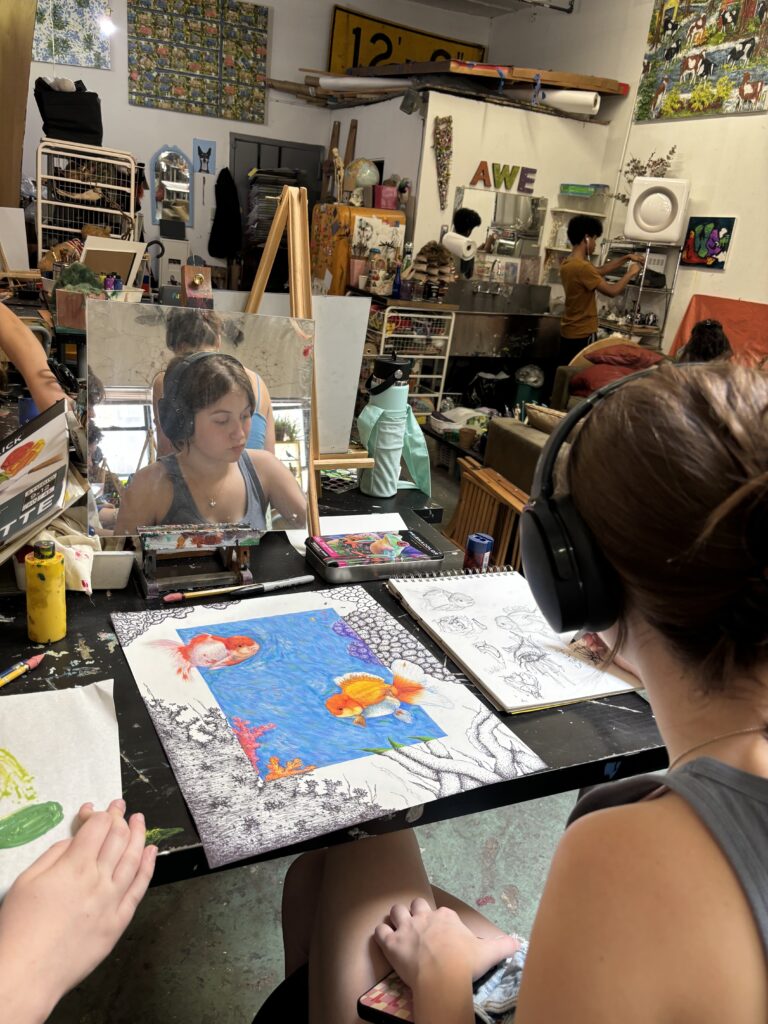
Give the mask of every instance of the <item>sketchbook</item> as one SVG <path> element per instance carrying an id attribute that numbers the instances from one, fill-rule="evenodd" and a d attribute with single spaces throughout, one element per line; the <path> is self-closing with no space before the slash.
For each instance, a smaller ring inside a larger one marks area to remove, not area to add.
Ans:
<path id="1" fill-rule="evenodd" d="M 196 823 L 210 866 L 214 867 L 356 825 L 355 835 L 365 835 L 363 824 L 409 808 L 408 820 L 417 823 L 423 803 L 540 770 L 545 764 L 506 727 L 453 672 L 449 671 L 361 586 L 299 594 L 273 595 L 241 601 L 112 614 L 115 630 Z"/>
<path id="2" fill-rule="evenodd" d="M 601 667 L 602 656 L 591 649 L 585 640 L 568 640 L 553 631 L 539 611 L 524 577 L 510 569 L 490 573 L 424 576 L 390 580 L 387 585 L 413 618 L 426 630 L 461 669 L 505 712 L 521 712 L 617 694 L 636 689 L 641 685 L 639 680 L 615 666 Z"/>

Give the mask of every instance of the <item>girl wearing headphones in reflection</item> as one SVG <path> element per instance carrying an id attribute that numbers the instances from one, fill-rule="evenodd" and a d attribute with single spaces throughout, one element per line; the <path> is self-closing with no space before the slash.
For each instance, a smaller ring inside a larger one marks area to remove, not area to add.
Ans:
<path id="1" fill-rule="evenodd" d="M 271 452 L 246 448 L 256 400 L 244 367 L 233 357 L 213 352 L 199 353 L 171 360 L 165 376 L 165 395 L 159 402 L 160 423 L 175 451 L 137 473 L 125 491 L 115 526 L 115 534 L 132 534 L 140 526 L 218 523 L 241 523 L 256 529 L 266 529 L 266 511 L 268 504 L 293 526 L 302 527 L 306 520 L 306 499 L 291 473 Z"/>
<path id="2" fill-rule="evenodd" d="M 212 310 L 179 307 L 168 310 L 166 324 L 166 346 L 176 357 L 201 352 L 216 352 L 220 351 L 223 326 L 221 317 Z M 274 419 L 270 396 L 266 385 L 258 373 L 244 367 L 255 397 L 255 401 L 247 447 L 253 450 L 264 449 L 275 454 L 275 432 Z M 171 454 L 175 448 L 170 438 L 166 435 L 159 416 L 159 403 L 163 396 L 166 371 L 158 374 L 152 385 L 153 406 L 157 435 L 157 448 L 159 457 Z M 236 346 L 243 337 L 240 331 L 234 342 Z"/>
<path id="3" fill-rule="evenodd" d="M 679 366 L 669 363 L 599 391 L 565 418 L 542 453 L 522 529 L 523 563 L 533 594 L 553 628 L 598 630 L 633 665 L 647 693 L 671 761 L 668 775 L 623 780 L 597 787 L 578 803 L 553 859 L 524 964 L 514 1024 L 605 1024 L 674 1021 L 678 1024 L 765 1024 L 768 1011 L 768 375 L 727 363 Z M 356 1000 L 392 967 L 413 990 L 416 1024 L 473 1024 L 472 982 L 497 964 L 492 981 L 501 1006 L 515 994 L 515 976 L 520 942 L 428 882 L 414 833 L 405 831 L 304 855 L 288 871 L 283 902 L 287 979 L 258 1014 L 259 1024 L 304 984 L 302 1011 L 281 1019 L 317 1021 L 357 1022 Z M 561 473 L 555 474 L 555 456 L 567 437 L 572 443 Z"/>

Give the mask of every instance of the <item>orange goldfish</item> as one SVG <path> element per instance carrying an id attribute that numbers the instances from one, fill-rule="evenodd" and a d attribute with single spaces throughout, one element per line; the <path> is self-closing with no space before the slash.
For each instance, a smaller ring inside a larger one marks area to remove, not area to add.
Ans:
<path id="1" fill-rule="evenodd" d="M 387 684 L 382 677 L 366 672 L 348 673 L 334 680 L 342 692 L 329 697 L 325 702 L 326 709 L 336 718 L 351 718 L 355 725 L 365 727 L 368 719 L 394 714 L 398 719 L 408 722 L 412 721 L 412 716 L 401 704 L 417 704 L 424 690 L 423 685 L 410 678 L 401 671 L 393 671 L 393 684 Z M 400 666 L 408 666 L 403 661 L 395 663 Z"/>
<path id="2" fill-rule="evenodd" d="M 187 645 L 169 640 L 161 640 L 153 641 L 153 645 L 169 652 L 175 660 L 177 673 L 185 680 L 189 679 L 193 667 L 216 669 L 236 665 L 256 655 L 260 649 L 260 644 L 251 637 L 243 636 L 222 637 L 204 633 L 196 635 Z"/>

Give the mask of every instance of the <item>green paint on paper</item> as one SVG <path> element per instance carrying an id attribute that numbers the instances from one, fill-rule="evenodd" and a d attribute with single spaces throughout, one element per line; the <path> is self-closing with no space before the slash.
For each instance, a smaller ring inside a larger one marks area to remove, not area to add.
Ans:
<path id="1" fill-rule="evenodd" d="M 23 808 L 0 820 L 0 850 L 18 847 L 29 843 L 39 838 L 56 826 L 63 820 L 63 808 L 58 802 L 50 801 Z"/>
<path id="2" fill-rule="evenodd" d="M 170 828 L 156 828 L 147 830 L 146 833 L 145 845 L 157 845 L 164 840 L 184 831 L 182 827 L 172 827 Z"/>
<path id="3" fill-rule="evenodd" d="M 32 801 L 38 797 L 33 781 L 33 777 L 19 762 L 11 753 L 4 749 L 0 748 L 0 799 L 9 799 L 15 804 Z"/>

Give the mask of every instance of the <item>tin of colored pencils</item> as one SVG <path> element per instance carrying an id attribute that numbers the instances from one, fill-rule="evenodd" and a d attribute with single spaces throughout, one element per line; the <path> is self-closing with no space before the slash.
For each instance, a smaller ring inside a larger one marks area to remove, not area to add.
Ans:
<path id="1" fill-rule="evenodd" d="M 473 533 L 468 536 L 465 551 L 465 556 L 463 565 L 464 569 L 474 569 L 480 571 L 487 571 L 495 540 L 489 535 L 481 533 Z"/>
<path id="2" fill-rule="evenodd" d="M 26 556 L 25 563 L 27 594 L 27 618 L 29 639 L 37 643 L 51 643 L 62 639 L 66 634 L 66 603 L 64 558 L 62 552 L 57 552 L 53 541 L 40 541 L 34 544 L 33 551 Z"/>

